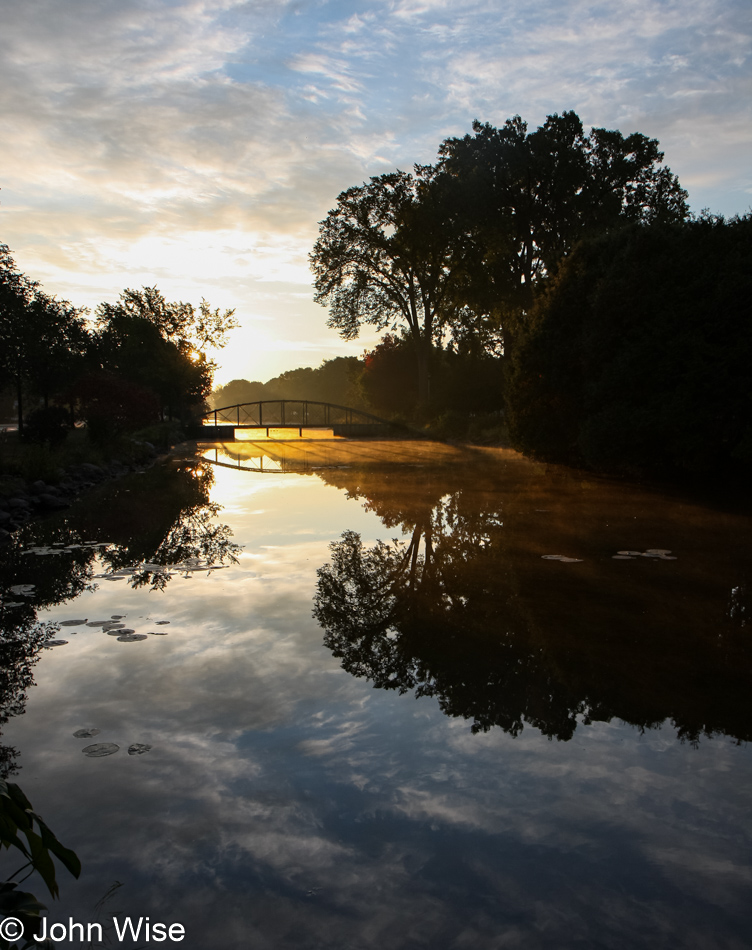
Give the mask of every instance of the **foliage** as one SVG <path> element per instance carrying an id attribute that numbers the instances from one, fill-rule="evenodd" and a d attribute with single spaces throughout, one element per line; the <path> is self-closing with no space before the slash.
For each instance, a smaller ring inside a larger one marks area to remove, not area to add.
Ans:
<path id="1" fill-rule="evenodd" d="M 454 283 L 463 266 L 462 241 L 445 223 L 453 211 L 456 194 L 446 177 L 436 176 L 428 166 L 411 174 L 399 171 L 375 177 L 338 195 L 337 205 L 320 224 L 320 235 L 310 256 L 317 302 L 330 308 L 328 325 L 338 330 L 345 339 L 357 338 L 361 324 L 370 324 L 381 330 L 401 328 L 412 344 L 417 360 L 418 404 L 425 408 L 430 398 L 430 357 L 434 344 L 440 342 L 443 331 L 454 315 Z"/>
<path id="2" fill-rule="evenodd" d="M 434 387 L 429 407 L 432 419 L 449 412 L 454 412 L 464 415 L 499 410 L 503 407 L 503 360 L 481 353 L 462 353 L 454 349 L 443 350 L 435 348 L 432 357 Z M 359 386 L 369 406 L 377 413 L 393 417 L 410 417 L 416 408 L 418 395 L 414 366 L 414 356 L 410 342 L 388 333 L 379 345 L 365 354 L 363 367 L 359 377 Z"/>
<path id="3" fill-rule="evenodd" d="M 34 871 L 40 875 L 52 897 L 56 898 L 59 893 L 53 856 L 77 879 L 81 872 L 80 860 L 73 851 L 63 846 L 38 814 L 33 811 L 30 803 L 18 785 L 0 779 L 0 847 L 7 849 L 13 848 L 21 853 L 27 861 L 8 880 L 0 884 L 0 915 L 17 917 L 24 926 L 23 943 L 11 944 L 0 937 L 0 947 L 5 948 L 16 946 L 23 948 L 40 945 L 33 936 L 38 930 L 41 912 L 46 909 L 32 894 L 17 890 L 18 883 L 11 879 L 28 868 L 27 878 Z"/>
<path id="4" fill-rule="evenodd" d="M 108 326 L 125 317 L 146 321 L 156 327 L 163 339 L 175 342 L 182 351 L 204 353 L 208 347 L 221 348 L 226 344 L 228 333 L 239 324 L 234 318 L 234 309 L 228 309 L 221 313 L 219 309 L 212 310 L 206 300 L 202 300 L 198 310 L 191 304 L 182 302 L 168 302 L 156 287 L 143 287 L 140 291 L 125 289 L 116 304 L 103 303 L 97 309 L 97 315 L 100 325 Z"/>
<path id="5" fill-rule="evenodd" d="M 52 406 L 45 408 L 39 408 L 28 415 L 24 428 L 24 436 L 29 442 L 44 443 L 54 446 L 61 444 L 66 438 L 71 428 L 69 411 L 61 406 Z"/>
<path id="6" fill-rule="evenodd" d="M 381 343 L 364 355 L 364 364 L 359 379 L 359 386 L 369 406 L 379 414 L 387 416 L 401 415 L 409 418 L 414 413 L 418 399 L 418 386 L 414 366 L 415 361 L 413 351 L 408 341 L 400 340 L 395 334 L 386 334 Z"/>
<path id="7" fill-rule="evenodd" d="M 101 372 L 83 377 L 69 392 L 70 398 L 75 398 L 80 407 L 80 413 L 86 422 L 89 435 L 93 442 L 100 444 L 107 442 L 117 435 L 155 423 L 159 414 L 159 402 L 152 390 L 110 373 Z"/>
<path id="8" fill-rule="evenodd" d="M 355 380 L 363 366 L 356 357 L 336 357 L 331 359 L 325 359 L 318 368 L 304 367 L 284 372 L 265 383 L 240 379 L 233 380 L 213 392 L 208 400 L 213 409 L 248 402 L 275 399 L 304 399 L 358 407 L 362 400 L 357 390 Z"/>
<path id="9" fill-rule="evenodd" d="M 682 221 L 688 216 L 685 192 L 669 169 L 660 164 L 664 158 L 657 141 L 636 132 L 625 137 L 619 131 L 594 128 L 586 136 L 579 116 L 573 111 L 548 116 L 544 124 L 532 133 L 519 115 L 507 120 L 501 129 L 475 121 L 472 135 L 448 139 L 440 145 L 438 170 L 457 180 L 465 199 L 458 225 L 475 251 L 463 255 L 472 266 L 462 287 L 461 300 L 476 327 L 483 326 L 484 315 L 501 327 L 505 350 L 511 352 L 520 316 L 530 306 L 535 285 L 553 274 L 578 240 L 633 222 L 653 224 Z"/>
<path id="10" fill-rule="evenodd" d="M 26 390 L 43 397 L 46 405 L 50 397 L 61 389 L 81 364 L 88 340 L 83 311 L 76 308 L 66 301 L 60 301 L 43 293 L 38 284 L 17 271 L 7 246 L 0 244 L 0 385 L 13 382 L 16 395 L 19 431 L 23 431 L 24 421 L 23 403 Z"/>
<path id="11" fill-rule="evenodd" d="M 174 413 L 182 417 L 193 407 L 201 404 L 211 388 L 211 381 L 214 365 L 206 359 L 205 354 L 193 349 L 187 342 L 166 337 L 158 323 L 138 314 L 133 314 L 125 307 L 102 305 L 98 311 L 99 323 L 92 345 L 92 363 L 102 367 L 110 375 L 120 378 L 123 383 L 134 384 L 155 395 L 161 416 L 172 417 Z M 147 425 L 148 420 L 136 424 Z"/>
<path id="12" fill-rule="evenodd" d="M 580 245 L 565 262 L 531 313 L 531 324 L 514 359 L 508 394 L 510 429 L 519 448 L 546 458 L 630 474 L 699 475 L 749 472 L 752 461 L 752 395 L 748 374 L 752 356 L 752 323 L 749 318 L 749 302 L 752 291 L 752 215 L 730 221 L 708 217 L 680 226 L 639 226 Z"/>

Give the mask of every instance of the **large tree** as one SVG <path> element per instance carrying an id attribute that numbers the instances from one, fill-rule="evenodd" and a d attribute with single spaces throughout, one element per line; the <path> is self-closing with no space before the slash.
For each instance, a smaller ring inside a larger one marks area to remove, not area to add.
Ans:
<path id="1" fill-rule="evenodd" d="M 134 382 L 155 394 L 159 400 L 163 415 L 183 417 L 190 407 L 200 403 L 210 392 L 215 364 L 207 357 L 207 349 L 224 347 L 228 332 L 237 325 L 233 310 L 212 310 L 204 299 L 198 309 L 185 302 L 168 302 L 156 287 L 145 287 L 138 291 L 126 289 L 115 304 L 103 303 L 97 309 L 97 328 L 94 351 L 98 365 L 107 372 Z"/>
<path id="2" fill-rule="evenodd" d="M 532 133 L 519 115 L 507 120 L 501 129 L 475 121 L 472 135 L 448 139 L 440 146 L 438 169 L 457 181 L 465 197 L 459 228 L 476 252 L 462 255 L 471 265 L 461 289 L 461 301 L 477 323 L 489 318 L 499 326 L 506 351 L 510 351 L 520 318 L 531 306 L 536 285 L 551 275 L 580 239 L 632 223 L 673 223 L 688 218 L 687 195 L 670 169 L 662 165 L 663 155 L 656 140 L 635 132 L 625 137 L 620 131 L 594 128 L 586 136 L 580 118 L 573 111 L 548 116 L 544 124 Z"/>
<path id="3" fill-rule="evenodd" d="M 356 339 L 362 324 L 371 324 L 378 330 L 400 330 L 411 340 L 415 353 L 420 408 L 426 408 L 430 395 L 430 353 L 457 310 L 456 280 L 466 269 L 462 243 L 448 223 L 456 212 L 457 189 L 447 176 L 437 175 L 432 168 L 416 168 L 415 175 L 399 171 L 373 178 L 338 195 L 336 206 L 320 224 L 320 235 L 310 256 L 317 302 L 330 308 L 328 325 L 338 330 L 345 339 Z"/>

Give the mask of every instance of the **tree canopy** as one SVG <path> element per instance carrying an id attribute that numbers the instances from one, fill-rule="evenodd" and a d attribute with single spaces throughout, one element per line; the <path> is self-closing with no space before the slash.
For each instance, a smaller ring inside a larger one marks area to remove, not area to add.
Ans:
<path id="1" fill-rule="evenodd" d="M 336 206 L 320 225 L 320 235 L 310 256 L 316 293 L 314 300 L 330 307 L 329 326 L 337 329 L 345 339 L 357 338 L 361 324 L 370 324 L 381 330 L 401 328 L 413 344 L 417 360 L 419 404 L 426 406 L 430 393 L 430 352 L 456 311 L 457 296 L 454 285 L 464 263 L 457 235 L 443 225 L 450 216 L 455 195 L 445 179 L 435 176 L 431 168 L 417 169 L 415 175 L 399 171 L 373 178 L 340 194 Z"/>
<path id="2" fill-rule="evenodd" d="M 310 256 L 317 302 L 330 308 L 328 323 L 347 339 L 356 338 L 363 323 L 384 331 L 400 330 L 411 342 L 417 358 L 419 406 L 428 403 L 431 348 L 442 344 L 446 332 L 456 340 L 492 348 L 501 342 L 508 353 L 522 316 L 531 306 L 536 285 L 555 274 L 561 261 L 581 238 L 634 222 L 671 223 L 687 218 L 686 193 L 663 160 L 657 141 L 641 134 L 594 128 L 586 135 L 580 118 L 572 111 L 548 116 L 544 124 L 532 133 L 519 115 L 507 120 L 501 129 L 475 121 L 472 135 L 444 140 L 435 165 L 415 166 L 414 174 L 399 171 L 373 178 L 338 195 L 337 205 L 320 224 L 319 238 Z"/>

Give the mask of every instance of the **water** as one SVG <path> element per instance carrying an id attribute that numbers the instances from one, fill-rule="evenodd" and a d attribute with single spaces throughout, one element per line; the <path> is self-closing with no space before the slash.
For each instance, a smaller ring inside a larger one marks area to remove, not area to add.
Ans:
<path id="1" fill-rule="evenodd" d="M 189 948 L 519 948 L 748 947 L 751 921 L 750 590 L 750 519 L 683 499 L 537 465 L 502 450 L 466 450 L 416 443 L 314 443 L 291 446 L 262 442 L 207 452 L 210 462 L 184 462 L 114 483 L 59 517 L 27 528 L 2 565 L 4 608 L 3 759 L 39 813 L 84 865 L 78 882 L 59 868 L 60 900 L 47 900 L 50 921 L 112 922 L 113 916 L 182 923 Z M 68 620 L 106 621 L 114 616 L 147 639 L 123 643 L 100 627 L 60 626 L 54 636 L 69 643 L 48 649 L 21 647 L 9 630 Z M 90 759 L 81 749 L 100 741 L 120 746 L 116 754 Z M 32 878 L 24 885 L 44 900 L 44 885 Z M 72 736 L 86 726 L 100 730 L 93 738 Z M 35 584 L 27 594 L 8 594 L 17 584 Z M 23 553 L 51 546 L 63 553 Z M 128 755 L 137 742 L 151 751 Z"/>

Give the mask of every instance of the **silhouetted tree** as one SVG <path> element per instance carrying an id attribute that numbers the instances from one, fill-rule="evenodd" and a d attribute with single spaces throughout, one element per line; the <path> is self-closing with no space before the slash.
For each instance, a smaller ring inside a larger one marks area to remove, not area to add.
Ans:
<path id="1" fill-rule="evenodd" d="M 752 324 L 748 313 L 752 290 L 752 216 L 730 221 L 708 218 L 676 227 L 635 227 L 580 245 L 569 257 L 532 310 L 529 327 L 514 358 L 508 393 L 510 431 L 519 448 L 545 458 L 635 475 L 649 472 L 672 476 L 709 475 L 721 478 L 752 471 L 752 389 L 749 368 L 752 361 Z"/>
<path id="2" fill-rule="evenodd" d="M 457 312 L 471 319 L 479 332 L 488 332 L 488 324 L 501 328 L 506 353 L 510 353 L 521 314 L 532 305 L 534 288 L 544 278 L 551 276 L 579 239 L 631 223 L 672 223 L 688 218 L 687 195 L 670 169 L 660 164 L 664 158 L 657 141 L 636 132 L 625 137 L 620 131 L 594 128 L 585 136 L 582 123 L 574 111 L 548 116 L 544 124 L 532 133 L 519 115 L 507 120 L 501 129 L 475 121 L 472 135 L 448 139 L 440 145 L 438 169 L 458 181 L 464 195 L 463 213 L 457 222 L 461 234 L 475 246 L 475 253 L 462 252 L 470 266 L 459 299 L 467 308 Z"/>
<path id="3" fill-rule="evenodd" d="M 17 271 L 7 246 L 0 244 L 0 378 L 13 383 L 16 394 L 19 432 L 23 432 L 24 416 L 24 394 L 27 389 L 42 397 L 46 407 L 51 396 L 57 394 L 80 368 L 88 341 L 88 334 L 82 310 L 76 308 L 66 301 L 58 300 L 43 293 L 38 284 Z"/>
<path id="4" fill-rule="evenodd" d="M 431 167 L 417 168 L 415 175 L 399 171 L 373 178 L 340 194 L 335 208 L 320 225 L 320 235 L 310 256 L 317 302 L 330 308 L 328 325 L 338 330 L 344 339 L 356 339 L 362 324 L 371 324 L 378 330 L 402 328 L 412 345 L 417 359 L 418 405 L 426 409 L 430 396 L 430 359 L 433 346 L 440 341 L 444 328 L 452 321 L 455 304 L 454 280 L 465 265 L 462 242 L 446 222 L 455 211 L 456 191 L 447 178 L 435 175 Z"/>

